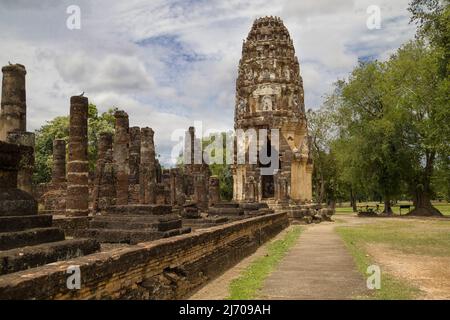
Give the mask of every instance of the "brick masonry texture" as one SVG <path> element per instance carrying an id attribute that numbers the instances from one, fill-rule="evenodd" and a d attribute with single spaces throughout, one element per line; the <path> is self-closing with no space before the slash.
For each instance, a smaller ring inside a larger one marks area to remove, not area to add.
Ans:
<path id="1" fill-rule="evenodd" d="M 177 299 L 186 298 L 207 282 L 219 275 L 245 257 L 252 253 L 263 243 L 278 233 L 289 224 L 287 213 L 277 213 L 239 221 L 224 225 L 196 231 L 185 235 L 143 243 L 133 246 L 89 255 L 7 275 L 0 277 L 0 299 Z M 71 265 L 79 265 L 81 272 L 81 290 L 67 290 L 66 282 L 69 275 L 65 272 Z"/>

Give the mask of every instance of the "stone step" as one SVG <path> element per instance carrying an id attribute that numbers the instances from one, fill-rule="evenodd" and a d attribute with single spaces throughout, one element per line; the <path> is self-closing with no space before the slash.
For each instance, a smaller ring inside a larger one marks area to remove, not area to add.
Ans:
<path id="1" fill-rule="evenodd" d="M 259 216 L 263 215 L 272 214 L 274 213 L 274 210 L 272 209 L 260 209 L 258 210 L 253 210 L 245 211 L 245 215 L 252 216 Z"/>
<path id="2" fill-rule="evenodd" d="M 211 215 L 217 215 L 222 216 L 220 215 L 229 216 L 239 216 L 244 215 L 244 209 L 240 208 L 228 207 L 212 207 L 208 210 L 208 214 Z"/>
<path id="3" fill-rule="evenodd" d="M 33 268 L 57 261 L 66 260 L 85 255 L 91 254 L 100 250 L 100 245 L 96 240 L 90 239 L 74 239 L 68 240 L 48 243 L 3 251 L 0 252 L 0 275 L 16 272 Z"/>
<path id="4" fill-rule="evenodd" d="M 23 230 L 35 228 L 44 228 L 52 226 L 52 215 L 33 215 L 31 216 L 10 216 L 0 217 L 0 233 L 7 232 L 21 231 Z"/>
<path id="5" fill-rule="evenodd" d="M 229 218 L 227 217 L 207 217 L 209 218 L 195 219 L 183 219 L 182 222 L 184 227 L 190 227 L 195 229 L 206 228 L 207 228 L 215 226 L 229 222 Z"/>
<path id="6" fill-rule="evenodd" d="M 109 221 L 126 222 L 147 223 L 151 223 L 158 222 L 162 219 L 175 219 L 179 217 L 179 216 L 174 214 L 171 214 L 167 215 L 152 215 L 148 216 L 140 215 L 100 215 L 96 216 L 91 220 L 94 221 Z"/>
<path id="7" fill-rule="evenodd" d="M 172 210 L 172 205 L 121 205 L 119 206 L 112 206 L 107 209 L 108 214 L 116 215 L 114 214 L 123 215 L 145 215 L 143 216 L 152 215 L 164 215 L 171 214 Z"/>
<path id="8" fill-rule="evenodd" d="M 175 229 L 179 229 L 182 228 L 182 220 L 180 219 L 166 219 L 168 220 L 160 221 L 157 226 L 158 230 L 159 231 L 163 231 L 161 232 L 168 231 Z"/>
<path id="9" fill-rule="evenodd" d="M 36 200 L 29 194 L 21 190 L 13 188 L 9 188 L 5 189 L 0 186 L 0 216 L 25 216 L 34 215 L 38 213 L 38 208 Z"/>
<path id="10" fill-rule="evenodd" d="M 0 250 L 8 250 L 16 248 L 35 245 L 50 242 L 63 241 L 65 238 L 64 232 L 58 228 L 38 228 L 36 229 L 31 229 L 23 231 L 0 233 Z"/>
<path id="11" fill-rule="evenodd" d="M 236 202 L 219 202 L 214 205 L 214 208 L 239 208 L 240 204 Z"/>
<path id="12" fill-rule="evenodd" d="M 158 239 L 165 238 L 190 232 L 192 230 L 189 228 L 181 228 L 167 231 L 141 230 L 108 229 L 92 229 L 78 230 L 76 234 L 77 237 L 88 238 L 95 239 L 101 243 L 119 243 L 136 244 L 140 242 L 154 241 Z"/>
<path id="13" fill-rule="evenodd" d="M 171 214 L 170 215 L 154 216 L 119 216 L 115 215 L 107 216 L 98 216 L 93 219 L 90 223 L 90 229 L 124 229 L 128 230 L 141 229 L 158 229 L 160 225 L 165 225 L 169 222 L 176 221 L 180 220 L 180 216 Z M 162 231 L 167 231 L 165 230 L 159 230 Z"/>
<path id="14" fill-rule="evenodd" d="M 104 220 L 94 220 L 89 223 L 89 228 L 96 229 L 123 229 L 127 230 L 142 229 L 152 229 L 156 230 L 158 226 L 158 222 L 140 222 L 124 221 L 110 220 L 112 221 Z"/>
<path id="15" fill-rule="evenodd" d="M 125 243 L 129 244 L 136 243 L 134 239 L 141 239 L 143 241 L 151 241 L 162 238 L 160 232 L 153 230 L 137 230 L 115 229 L 91 229 L 78 230 L 75 234 L 76 237 L 89 238 L 94 239 L 102 243 Z"/>
<path id="16" fill-rule="evenodd" d="M 239 207 L 245 210 L 256 210 L 268 208 L 270 207 L 265 203 L 241 203 L 240 202 Z"/>

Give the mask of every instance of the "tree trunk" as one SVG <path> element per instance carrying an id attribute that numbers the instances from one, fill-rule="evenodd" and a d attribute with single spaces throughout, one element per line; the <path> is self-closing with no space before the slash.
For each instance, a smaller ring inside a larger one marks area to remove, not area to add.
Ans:
<path id="1" fill-rule="evenodd" d="M 442 216 L 442 213 L 431 204 L 431 200 L 429 195 L 427 191 L 421 190 L 421 188 L 417 188 L 414 200 L 415 209 L 411 211 L 408 215 L 417 216 Z"/>
<path id="2" fill-rule="evenodd" d="M 353 195 L 353 190 L 351 187 L 350 192 L 350 198 L 351 204 L 353 211 L 353 212 L 357 212 L 356 200 L 354 194 Z"/>
<path id="3" fill-rule="evenodd" d="M 382 213 L 385 214 L 390 215 L 394 214 L 393 213 L 391 206 L 391 202 L 389 197 L 385 197 L 384 200 L 384 209 Z"/>
<path id="4" fill-rule="evenodd" d="M 320 175 L 320 185 L 319 198 L 319 202 L 317 203 L 322 204 L 324 196 L 325 191 L 324 193 L 325 188 L 324 185 L 324 180 L 322 172 Z"/>
<path id="5" fill-rule="evenodd" d="M 316 179 L 316 185 L 315 183 L 316 189 L 315 187 L 316 193 L 316 202 L 318 203 L 322 203 L 322 195 L 320 193 L 320 184 L 319 179 Z"/>
<path id="6" fill-rule="evenodd" d="M 433 172 L 435 156 L 435 152 L 426 152 L 426 162 L 425 169 L 421 178 L 422 183 L 414 185 L 414 197 L 413 201 L 415 209 L 409 213 L 409 215 L 418 216 L 442 216 L 442 213 L 431 204 L 431 196 L 430 198 L 431 190 L 430 183 Z"/>

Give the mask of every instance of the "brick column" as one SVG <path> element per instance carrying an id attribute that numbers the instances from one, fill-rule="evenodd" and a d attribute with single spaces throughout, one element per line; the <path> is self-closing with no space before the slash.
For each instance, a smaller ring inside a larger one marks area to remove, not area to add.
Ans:
<path id="1" fill-rule="evenodd" d="M 113 152 L 113 157 L 115 166 L 116 186 L 116 205 L 128 205 L 128 190 L 130 169 L 129 166 L 129 152 L 130 142 L 129 121 L 128 114 L 123 111 L 117 111 L 114 115 L 116 120 L 115 123 L 115 130 Z"/>
<path id="2" fill-rule="evenodd" d="M 5 216 L 24 216 L 37 214 L 37 203 L 33 197 L 28 193 L 17 188 L 17 178 L 19 166 L 21 159 L 21 155 L 27 152 L 23 150 L 32 148 L 15 144 L 12 144 L 0 141 L 0 217 Z"/>
<path id="3" fill-rule="evenodd" d="M 21 148 L 21 159 L 19 164 L 18 179 L 17 187 L 21 190 L 32 194 L 33 185 L 32 180 L 34 168 L 35 159 L 34 155 L 35 139 L 35 134 L 30 132 L 25 132 L 16 130 L 8 132 L 7 137 L 7 142 L 30 148 Z"/>
<path id="4" fill-rule="evenodd" d="M 69 144 L 68 145 L 69 150 L 68 161 L 67 184 L 66 215 L 73 216 L 87 216 L 89 213 L 89 199 L 88 176 L 88 129 L 87 125 L 88 121 L 88 97 L 74 96 L 70 100 Z"/>
<path id="5" fill-rule="evenodd" d="M 66 182 L 66 141 L 62 139 L 55 139 L 53 142 L 53 154 L 52 177 L 52 187 L 58 187 Z"/>
<path id="6" fill-rule="evenodd" d="M 139 173 L 140 163 L 141 141 L 141 129 L 138 127 L 131 127 L 130 130 L 130 146 L 129 165 L 130 169 L 129 182 L 129 203 L 135 204 L 139 203 L 140 192 L 139 185 Z"/>
<path id="7" fill-rule="evenodd" d="M 213 206 L 218 203 L 220 202 L 220 185 L 219 178 L 216 176 L 211 176 L 209 179 L 209 188 L 208 192 L 209 200 L 209 206 Z"/>
<path id="8" fill-rule="evenodd" d="M 115 195 L 115 190 L 114 177 L 112 167 L 112 154 L 113 134 L 106 132 L 100 133 L 98 144 L 98 158 L 96 164 L 96 168 L 93 192 L 93 211 L 96 212 L 106 208 L 114 203 Z"/>
<path id="9" fill-rule="evenodd" d="M 195 174 L 194 177 L 194 200 L 196 201 L 197 205 L 200 209 L 207 209 L 208 205 L 208 196 L 207 191 L 208 193 L 207 186 L 208 182 L 205 181 L 206 178 L 204 174 Z"/>
<path id="10" fill-rule="evenodd" d="M 155 158 L 154 135 L 154 131 L 150 128 L 141 128 L 141 144 L 140 167 L 140 204 L 154 204 L 156 201 L 156 197 L 155 193 L 156 187 L 156 165 Z"/>
<path id="11" fill-rule="evenodd" d="M 5 141 L 7 140 L 8 132 L 15 131 L 26 131 L 26 95 L 25 80 L 26 70 L 24 66 L 19 64 L 15 64 L 2 67 L 3 76 L 2 89 L 0 125 L 0 140 Z"/>

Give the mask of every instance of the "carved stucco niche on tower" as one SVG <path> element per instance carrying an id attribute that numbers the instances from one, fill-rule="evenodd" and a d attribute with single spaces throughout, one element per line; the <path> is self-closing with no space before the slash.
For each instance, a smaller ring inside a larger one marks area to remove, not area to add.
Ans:
<path id="1" fill-rule="evenodd" d="M 292 40 L 287 29 L 279 17 L 265 17 L 255 20 L 248 36 L 243 45 L 236 86 L 235 129 L 253 130 L 266 129 L 270 132 L 273 129 L 279 129 L 280 139 L 277 152 L 280 168 L 273 176 L 262 176 L 260 170 L 261 164 L 237 164 L 233 165 L 234 191 L 234 200 L 239 201 L 262 201 L 266 200 L 285 201 L 293 201 L 297 203 L 308 202 L 312 200 L 312 161 L 309 150 L 310 140 L 308 136 L 305 112 L 303 83 L 300 73 L 299 59 L 295 56 L 295 51 Z"/>

